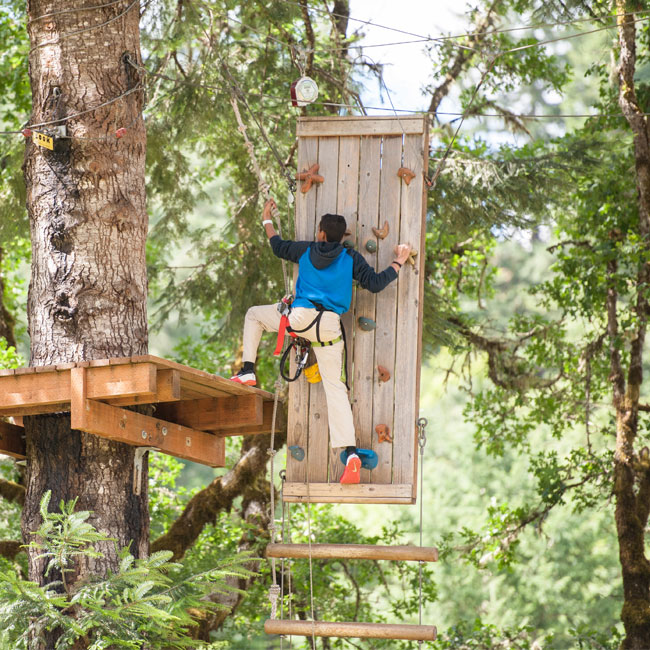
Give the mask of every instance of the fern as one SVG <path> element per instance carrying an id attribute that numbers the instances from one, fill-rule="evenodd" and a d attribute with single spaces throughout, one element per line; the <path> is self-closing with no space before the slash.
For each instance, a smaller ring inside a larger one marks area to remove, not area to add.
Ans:
<path id="1" fill-rule="evenodd" d="M 121 550 L 118 570 L 106 576 L 71 585 L 66 584 L 65 577 L 80 556 L 97 558 L 103 555 L 94 549 L 95 543 L 113 541 L 86 522 L 91 514 L 86 511 L 75 512 L 76 500 L 60 504 L 60 512 L 48 512 L 51 495 L 48 491 L 41 501 L 42 526 L 35 532 L 37 540 L 29 545 L 42 551 L 38 557 L 47 559 L 46 575 L 57 569 L 64 579 L 43 586 L 22 579 L 12 570 L 0 572 L 0 650 L 27 650 L 29 639 L 42 639 L 46 633 L 56 630 L 55 650 L 68 648 L 81 638 L 86 640 L 89 650 L 124 648 L 135 650 L 180 649 L 213 649 L 219 646 L 192 639 L 190 633 L 197 617 L 224 607 L 206 598 L 210 594 L 240 591 L 228 584 L 227 578 L 247 578 L 254 574 L 244 566 L 252 558 L 246 554 L 223 559 L 213 569 L 189 576 L 183 566 L 171 561 L 172 553 L 163 550 L 143 559 L 136 559 L 125 549 Z"/>

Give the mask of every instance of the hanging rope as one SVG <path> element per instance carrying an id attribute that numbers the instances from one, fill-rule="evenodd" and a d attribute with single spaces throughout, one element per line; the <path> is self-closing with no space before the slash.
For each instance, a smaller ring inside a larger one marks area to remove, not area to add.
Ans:
<path id="1" fill-rule="evenodd" d="M 270 457 L 270 523 L 269 527 L 270 535 L 270 542 L 274 544 L 276 536 L 275 513 L 274 465 L 274 457 L 276 453 L 274 446 L 275 432 L 279 394 L 282 384 L 279 378 L 275 384 L 275 389 L 270 441 L 270 446 L 267 452 Z M 271 602 L 271 619 L 277 618 L 277 601 L 281 591 L 280 587 L 277 583 L 276 566 L 275 558 L 271 558 L 272 576 L 272 584 L 269 589 L 269 599 Z"/>
<path id="2" fill-rule="evenodd" d="M 281 527 L 281 538 L 283 543 L 291 543 L 291 522 L 290 503 L 284 501 L 284 485 L 286 481 L 286 470 L 282 469 L 279 473 L 282 482 L 281 487 L 282 520 Z M 285 579 L 286 574 L 288 585 L 288 619 L 292 621 L 292 595 L 291 572 L 291 563 L 287 559 L 285 573 L 285 558 L 282 558 L 281 567 L 281 594 L 280 596 L 281 610 L 280 618 L 284 621 Z M 280 650 L 284 649 L 284 636 L 280 636 Z M 289 637 L 289 647 L 292 648 L 292 637 Z M 285 509 L 287 514 L 287 522 L 285 525 Z"/>
<path id="3" fill-rule="evenodd" d="M 422 549 L 423 545 L 423 505 L 424 497 L 423 488 L 424 466 L 424 450 L 427 442 L 426 435 L 426 427 L 428 423 L 426 418 L 422 417 L 417 420 L 418 432 L 418 443 L 420 454 L 420 498 L 419 521 L 419 544 Z M 422 612 L 423 596 L 422 592 L 423 576 L 423 562 L 419 561 L 419 625 L 422 625 Z M 419 639 L 418 644 L 421 649 L 423 641 Z"/>
<path id="4" fill-rule="evenodd" d="M 270 192 L 270 185 L 265 181 L 255 153 L 254 148 L 248 137 L 246 127 L 243 121 L 235 93 L 233 92 L 230 98 L 230 102 L 234 112 L 238 125 L 238 129 L 242 134 L 255 174 L 258 180 L 258 190 L 264 197 L 267 200 L 272 198 Z M 285 295 L 289 295 L 289 284 L 285 260 L 281 259 Z M 282 238 L 280 224 L 278 218 L 278 233 Z"/>
<path id="5" fill-rule="evenodd" d="M 312 641 L 312 648 L 315 650 L 316 646 L 315 635 L 315 619 L 314 600 L 313 577 L 312 542 L 311 541 L 312 536 L 311 529 L 311 516 L 310 511 L 311 507 L 310 488 L 310 472 L 309 449 L 309 442 L 308 440 L 306 447 L 307 477 L 307 502 L 306 506 L 308 531 L 309 578 L 311 616 L 312 625 L 311 627 L 312 633 L 311 637 Z"/>

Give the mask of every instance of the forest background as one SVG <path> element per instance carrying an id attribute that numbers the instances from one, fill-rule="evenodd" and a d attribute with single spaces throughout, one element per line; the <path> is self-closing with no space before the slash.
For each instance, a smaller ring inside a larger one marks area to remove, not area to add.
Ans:
<path id="1" fill-rule="evenodd" d="M 441 172 L 429 194 L 427 241 L 427 290 L 421 412 L 429 421 L 425 454 L 424 542 L 441 548 L 441 562 L 426 574 L 424 619 L 440 628 L 439 648 L 617 648 L 626 634 L 620 617 L 624 601 L 615 517 L 614 456 L 618 414 L 611 395 L 612 358 L 630 366 L 644 323 L 636 306 L 647 285 L 638 274 L 649 257 L 636 203 L 634 138 L 619 104 L 621 54 L 615 17 L 621 3 L 495 1 L 470 8 L 460 21 L 467 36 L 422 44 L 432 64 L 427 77 L 419 80 L 425 107 L 438 115 L 433 121 L 430 173 Z M 286 180 L 269 142 L 291 170 L 295 115 L 357 111 L 365 88 L 402 109 L 401 98 L 381 84 L 382 60 L 360 56 L 355 44 L 370 27 L 354 21 L 354 4 L 288 2 L 149 3 L 142 6 L 143 67 L 147 70 L 148 200 L 151 223 L 148 251 L 152 353 L 227 376 L 237 355 L 243 314 L 250 304 L 269 301 L 282 293 L 279 264 L 271 257 L 258 224 L 261 196 L 228 102 L 234 82 L 259 159 L 285 216 L 290 213 Z M 6 367 L 24 365 L 28 356 L 25 303 L 29 240 L 21 174 L 22 135 L 1 138 L 0 195 L 4 337 L 0 357 Z M 417 620 L 417 571 L 404 567 L 323 563 L 316 566 L 315 589 L 319 619 Z M 417 541 L 417 508 L 312 507 L 315 540 L 321 541 Z M 0 119 L 3 130 L 18 130 L 28 121 L 30 109 L 24 5 L 3 0 L 0 35 L 7 46 L 0 60 Z M 268 532 L 249 517 L 240 497 L 219 511 L 181 557 L 186 571 L 199 571 L 244 548 L 261 553 Z M 192 496 L 224 473 L 156 456 L 151 471 L 152 541 L 167 533 Z M 236 601 L 232 615 L 216 615 L 205 627 L 205 638 L 233 648 L 270 647 L 261 630 L 267 611 L 268 566 L 260 564 L 261 577 L 246 580 L 247 598 Z M 25 555 L 18 551 L 21 493 L 3 489 L 0 507 L 3 564 L 25 574 Z M 634 13 L 637 47 L 633 84 L 642 108 L 650 82 L 647 15 L 642 5 L 624 6 Z M 321 85 L 321 101 L 300 111 L 287 107 L 287 88 L 302 68 Z M 409 31 L 437 37 L 445 30 L 423 18 L 421 6 L 402 26 Z M 306 567 L 295 563 L 296 609 L 308 611 Z M 638 395 L 637 450 L 648 439 L 646 390 Z M 2 460 L 3 488 L 25 483 L 21 466 Z M 269 342 L 259 368 L 263 383 L 271 387 L 275 371 Z M 293 509 L 294 542 L 306 536 L 305 510 Z M 644 454 L 635 450 L 635 495 L 643 491 Z M 319 640 L 321 647 L 380 647 L 373 643 Z M 241 441 L 232 440 L 228 452 L 228 468 L 241 457 Z M 613 314 L 620 331 L 612 330 L 612 286 L 620 297 Z M 387 31 L 386 42 L 416 38 Z M 291 218 L 282 217 L 283 232 L 291 232 Z M 538 25 L 521 31 L 503 31 L 519 25 Z"/>

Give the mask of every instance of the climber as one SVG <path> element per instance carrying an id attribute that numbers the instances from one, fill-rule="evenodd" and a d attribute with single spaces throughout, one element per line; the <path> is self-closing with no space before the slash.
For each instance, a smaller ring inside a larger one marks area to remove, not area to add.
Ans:
<path id="1" fill-rule="evenodd" d="M 326 214 L 321 217 L 315 242 L 282 240 L 275 231 L 271 217 L 276 214 L 277 208 L 273 199 L 269 199 L 263 207 L 262 222 L 273 252 L 276 256 L 298 264 L 299 272 L 289 318 L 290 327 L 302 337 L 315 343 L 314 350 L 325 393 L 332 447 L 346 447 L 347 460 L 341 483 L 359 483 L 361 462 L 357 450 L 352 412 L 345 384 L 341 379 L 343 346 L 340 318 L 350 307 L 352 295 L 352 281 L 357 280 L 360 286 L 374 293 L 379 292 L 397 277 L 399 270 L 409 257 L 410 245 L 402 244 L 395 247 L 395 260 L 382 272 L 376 273 L 356 250 L 344 248 L 341 242 L 347 227 L 344 217 L 336 214 Z M 259 344 L 263 331 L 279 331 L 281 315 L 277 304 L 252 306 L 247 312 L 244 323 L 242 369 L 230 379 L 236 382 L 256 386 L 255 363 Z"/>

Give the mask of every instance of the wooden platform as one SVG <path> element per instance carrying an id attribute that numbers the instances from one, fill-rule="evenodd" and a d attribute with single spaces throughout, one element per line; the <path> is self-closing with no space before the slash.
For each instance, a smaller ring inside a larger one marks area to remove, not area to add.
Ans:
<path id="1" fill-rule="evenodd" d="M 274 395 L 265 391 L 235 383 L 227 379 L 151 355 L 100 360 L 0 371 L 0 416 L 12 416 L 15 424 L 0 421 L 0 452 L 18 458 L 26 457 L 21 416 L 70 411 L 73 428 L 136 446 L 154 447 L 167 454 L 215 467 L 223 467 L 225 460 L 225 436 L 270 433 Z M 154 416 L 139 414 L 121 407 L 154 404 Z"/>
<path id="2" fill-rule="evenodd" d="M 416 497 L 417 425 L 419 401 L 426 197 L 425 177 L 428 160 L 428 136 L 426 116 L 416 115 L 400 117 L 311 117 L 298 119 L 298 173 L 318 163 L 323 182 L 296 194 L 296 240 L 314 240 L 320 217 L 327 212 L 344 215 L 351 234 L 346 237 L 371 266 L 380 272 L 392 263 L 396 243 L 408 243 L 419 252 L 413 265 L 405 264 L 397 280 L 376 295 L 356 286 L 350 310 L 342 317 L 348 336 L 348 365 L 353 413 L 358 446 L 374 450 L 380 459 L 374 471 L 361 470 L 361 485 L 338 485 L 344 467 L 329 445 L 327 409 L 322 384 L 309 384 L 302 376 L 289 387 L 288 443 L 306 450 L 304 461 L 288 456 L 284 500 L 294 502 L 308 501 L 306 484 L 309 480 L 309 501 L 320 502 L 413 504 Z M 393 441 L 381 442 L 375 429 L 379 424 L 388 426 Z M 377 329 L 365 332 L 358 325 L 359 316 L 375 320 Z M 385 381 L 378 367 L 385 368 L 391 376 Z M 413 174 L 405 181 L 404 167 Z"/>

